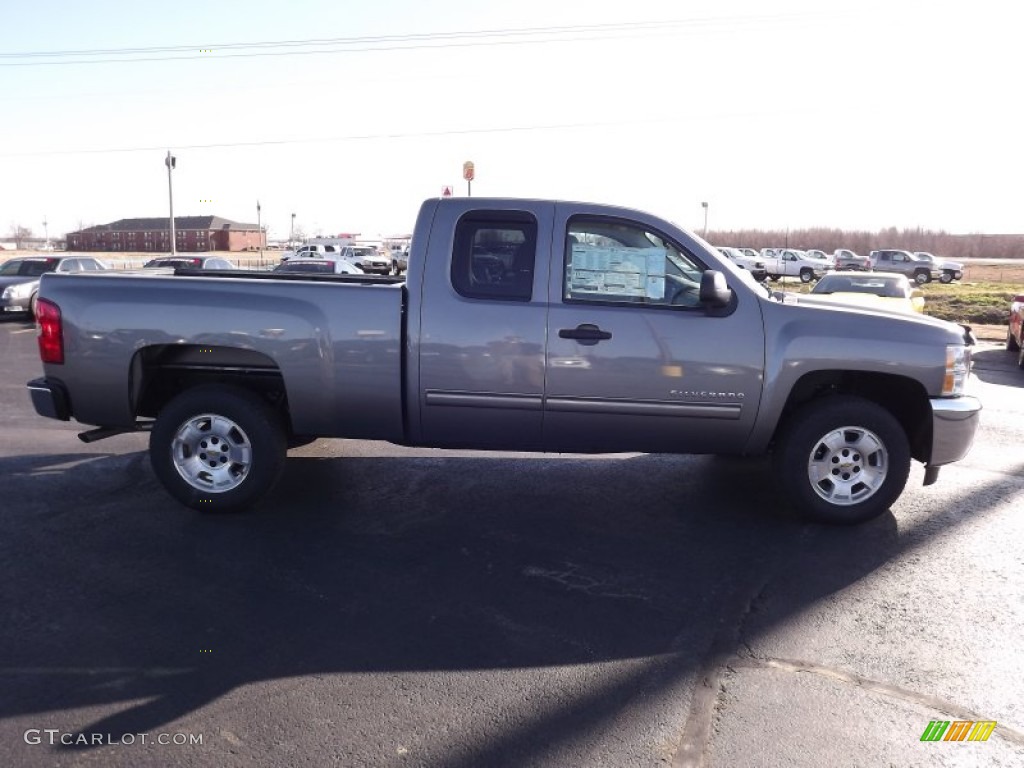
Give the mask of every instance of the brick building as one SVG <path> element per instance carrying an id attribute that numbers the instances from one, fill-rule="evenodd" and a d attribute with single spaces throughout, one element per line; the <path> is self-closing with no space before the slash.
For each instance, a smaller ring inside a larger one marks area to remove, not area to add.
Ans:
<path id="1" fill-rule="evenodd" d="M 168 217 L 124 219 L 108 224 L 94 226 L 66 235 L 67 250 L 86 251 L 170 252 Z M 176 248 L 178 252 L 227 251 L 257 250 L 266 246 L 265 237 L 256 224 L 240 223 L 214 216 L 175 216 Z"/>

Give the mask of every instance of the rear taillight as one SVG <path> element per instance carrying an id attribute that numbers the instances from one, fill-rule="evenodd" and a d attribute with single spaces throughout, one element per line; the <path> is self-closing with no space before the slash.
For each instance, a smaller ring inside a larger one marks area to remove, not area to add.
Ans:
<path id="1" fill-rule="evenodd" d="M 36 313 L 37 332 L 40 357 L 43 363 L 64 364 L 64 353 L 61 312 L 56 304 L 46 299 L 38 298 L 36 304 Z"/>

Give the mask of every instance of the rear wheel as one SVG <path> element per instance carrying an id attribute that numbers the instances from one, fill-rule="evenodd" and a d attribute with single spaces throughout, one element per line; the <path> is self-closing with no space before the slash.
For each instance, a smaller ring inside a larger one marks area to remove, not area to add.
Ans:
<path id="1" fill-rule="evenodd" d="M 874 402 L 855 396 L 837 395 L 813 401 L 791 415 L 779 437 L 773 455 L 773 466 L 778 483 L 790 501 L 805 519 L 828 524 L 857 524 L 874 518 L 884 513 L 903 491 L 908 477 L 911 459 L 908 438 L 899 422 L 886 410 Z"/>
<path id="2" fill-rule="evenodd" d="M 286 453 L 286 436 L 279 415 L 259 396 L 244 389 L 220 385 L 203 385 L 187 390 L 176 397 L 159 413 L 150 436 L 150 459 L 155 473 L 169 493 L 185 505 L 204 512 L 227 512 L 240 510 L 254 503 L 275 484 L 282 470 Z"/>
<path id="3" fill-rule="evenodd" d="M 1007 332 L 1005 345 L 1007 350 L 1012 351 L 1017 351 L 1020 347 L 1019 343 L 1012 333 L 1012 329 L 1008 328 Z"/>
<path id="4" fill-rule="evenodd" d="M 32 317 L 35 318 L 37 310 L 37 293 L 35 293 L 31 296 L 30 301 L 29 310 Z"/>

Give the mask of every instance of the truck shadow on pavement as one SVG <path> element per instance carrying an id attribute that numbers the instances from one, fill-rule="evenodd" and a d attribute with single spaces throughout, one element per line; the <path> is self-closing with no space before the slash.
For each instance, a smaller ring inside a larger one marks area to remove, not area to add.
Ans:
<path id="1" fill-rule="evenodd" d="M 735 649 L 750 607 L 765 584 L 784 571 L 787 590 L 756 620 L 761 629 L 778 624 L 919 545 L 926 528 L 900 526 L 891 513 L 861 527 L 833 530 L 804 525 L 791 519 L 776 499 L 764 461 L 649 455 L 605 458 L 409 457 L 341 458 L 291 457 L 283 480 L 255 511 L 235 516 L 205 516 L 180 508 L 156 485 L 144 453 L 94 457 L 67 470 L 64 485 L 32 467 L 57 466 L 72 456 L 0 459 L 0 472 L 30 504 L 10 508 L 0 517 L 6 577 L 1 588 L 9 621 L 0 629 L 0 717 L 27 727 L 60 727 L 84 734 L 146 733 L 177 723 L 202 732 L 210 714 L 198 711 L 240 687 L 264 681 L 368 673 L 507 671 L 628 660 L 642 662 L 494 733 L 451 743 L 427 762 L 455 766 L 531 763 L 554 746 L 619 719 L 637 697 L 652 697 L 699 675 L 709 655 Z M 961 499 L 950 498 L 930 516 L 959 520 Z M 386 711 L 388 691 L 382 688 L 365 705 Z M 72 498 L 65 487 L 75 478 L 89 490 Z M 82 708 L 77 721 L 51 714 Z M 249 745 L 265 737 L 249 732 Z"/>
<path id="2" fill-rule="evenodd" d="M 1017 364 L 1018 353 L 1009 351 L 1002 345 L 995 347 L 990 346 L 976 350 L 972 355 L 972 372 L 983 382 L 1015 387 L 1024 387 L 1024 372 Z"/>

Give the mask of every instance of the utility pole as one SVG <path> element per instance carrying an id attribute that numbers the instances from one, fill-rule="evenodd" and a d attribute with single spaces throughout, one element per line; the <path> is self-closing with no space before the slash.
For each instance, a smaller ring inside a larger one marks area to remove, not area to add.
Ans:
<path id="1" fill-rule="evenodd" d="M 176 256 L 176 237 L 173 207 L 172 171 L 176 165 L 176 159 L 171 153 L 169 149 L 165 159 L 168 176 L 169 202 L 169 209 L 170 214 L 169 218 L 170 238 L 171 256 Z"/>
<path id="2" fill-rule="evenodd" d="M 264 254 L 264 241 L 261 220 L 261 206 L 258 199 L 256 205 L 258 224 L 258 235 L 260 246 L 260 264 L 262 265 Z"/>
<path id="3" fill-rule="evenodd" d="M 289 239 L 289 248 L 292 248 L 294 245 L 294 240 L 295 222 L 296 214 L 291 212 L 291 225 Z"/>
<path id="4" fill-rule="evenodd" d="M 703 210 L 704 214 L 704 218 L 703 233 L 702 237 L 707 238 L 708 218 L 708 213 L 709 203 L 705 201 L 701 203 Z"/>

